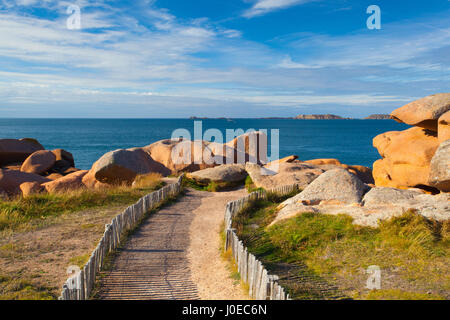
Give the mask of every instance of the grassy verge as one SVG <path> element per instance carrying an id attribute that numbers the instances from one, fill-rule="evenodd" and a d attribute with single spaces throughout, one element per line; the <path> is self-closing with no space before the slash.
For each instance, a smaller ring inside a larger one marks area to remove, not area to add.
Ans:
<path id="1" fill-rule="evenodd" d="M 15 278 L 7 276 L 0 276 L 0 300 L 54 300 L 56 297 L 50 293 L 50 289 L 45 287 L 37 286 L 32 283 L 32 279 Z"/>
<path id="2" fill-rule="evenodd" d="M 245 295 L 248 296 L 249 290 L 249 285 L 242 280 L 239 272 L 238 271 L 238 267 L 234 259 L 231 249 L 225 250 L 225 246 L 226 236 L 224 228 L 226 227 L 223 222 L 220 228 L 221 232 L 220 233 L 220 240 L 221 238 L 219 250 L 222 258 L 226 263 L 226 267 L 230 274 L 230 278 L 234 280 L 234 285 L 240 285 Z"/>
<path id="3" fill-rule="evenodd" d="M 450 222 L 440 223 L 430 221 L 413 212 L 407 212 L 402 216 L 380 223 L 379 228 L 360 227 L 352 224 L 352 218 L 345 215 L 328 215 L 305 213 L 269 227 L 276 214 L 277 201 L 257 201 L 244 209 L 234 221 L 234 226 L 247 247 L 264 262 L 267 268 L 275 273 L 282 274 L 287 270 L 287 280 L 285 284 L 290 291 L 292 297 L 299 299 L 323 299 L 340 297 L 350 297 L 360 299 L 398 299 L 449 298 L 450 282 Z M 365 271 L 371 265 L 378 265 L 382 270 L 382 290 L 369 292 L 365 287 L 368 276 Z"/>
<path id="4" fill-rule="evenodd" d="M 88 209 L 133 203 L 145 195 L 163 186 L 163 182 L 159 179 L 150 182 L 141 180 L 138 186 L 133 188 L 126 186 L 115 187 L 101 190 L 80 190 L 57 194 L 41 194 L 35 195 L 25 198 L 16 198 L 9 201 L 0 201 L 0 231 L 7 232 L 24 231 L 49 218 Z"/>

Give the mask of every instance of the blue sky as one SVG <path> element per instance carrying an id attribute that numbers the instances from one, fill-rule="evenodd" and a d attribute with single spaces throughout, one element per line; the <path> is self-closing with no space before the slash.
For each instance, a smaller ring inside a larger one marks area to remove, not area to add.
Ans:
<path id="1" fill-rule="evenodd" d="M 246 117 L 293 116 L 302 113 L 329 113 L 358 117 L 376 113 L 388 113 L 408 102 L 433 93 L 450 91 L 450 0 L 369 0 L 161 0 L 109 1 L 0 0 L 0 117 L 170 117 L 209 116 Z M 381 30 L 370 30 L 366 27 L 367 7 L 374 4 L 381 8 Z M 67 9 L 73 3 L 81 8 L 81 30 L 67 30 Z"/>

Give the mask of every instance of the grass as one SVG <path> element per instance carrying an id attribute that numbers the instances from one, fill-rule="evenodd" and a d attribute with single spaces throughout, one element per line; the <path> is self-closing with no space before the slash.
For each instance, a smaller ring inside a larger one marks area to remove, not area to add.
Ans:
<path id="1" fill-rule="evenodd" d="M 55 194 L 39 194 L 24 198 L 20 197 L 5 201 L 0 201 L 0 231 L 18 231 L 27 230 L 30 226 L 30 222 L 36 222 L 43 221 L 50 217 L 58 216 L 87 209 L 107 206 L 122 205 L 135 202 L 143 196 L 163 186 L 163 182 L 157 177 L 148 175 L 139 179 L 138 185 L 132 188 L 125 186 L 120 186 L 99 190 L 90 190 L 84 189 Z"/>
<path id="2" fill-rule="evenodd" d="M 85 255 L 73 257 L 69 260 L 70 265 L 75 265 L 81 268 L 83 268 L 85 264 L 89 261 L 90 255 L 91 254 L 85 254 Z"/>
<path id="3" fill-rule="evenodd" d="M 161 174 L 152 172 L 152 173 L 145 174 L 141 175 L 138 175 L 133 182 L 132 187 L 136 189 L 155 189 L 160 187 L 161 185 L 162 176 Z"/>
<path id="4" fill-rule="evenodd" d="M 255 202 L 245 208 L 236 218 L 233 225 L 250 251 L 255 254 L 270 268 L 276 268 L 277 263 L 285 263 L 305 267 L 308 273 L 340 283 L 345 287 L 353 287 L 355 297 L 366 299 L 384 298 L 417 299 L 431 296 L 425 292 L 433 291 L 432 297 L 440 298 L 450 291 L 450 242 L 449 238 L 450 222 L 439 223 L 430 221 L 412 211 L 407 212 L 401 216 L 380 223 L 379 228 L 360 227 L 352 224 L 352 218 L 346 215 L 329 215 L 306 213 L 268 227 L 275 217 L 278 201 L 270 200 Z M 387 290 L 368 293 L 364 288 L 367 276 L 361 274 L 369 265 L 378 265 L 382 270 L 395 274 L 395 280 L 385 280 L 384 284 L 388 286 L 402 285 L 408 290 Z"/>
<path id="5" fill-rule="evenodd" d="M 245 295 L 248 296 L 249 290 L 249 285 L 242 280 L 239 272 L 238 271 L 238 267 L 234 259 L 231 249 L 225 250 L 226 233 L 224 229 L 225 227 L 224 223 L 222 222 L 220 229 L 221 230 L 220 235 L 220 245 L 219 250 L 222 258 L 226 263 L 227 268 L 230 273 L 230 278 L 234 280 L 235 285 L 241 284 L 240 285 Z"/>
<path id="6" fill-rule="evenodd" d="M 257 188 L 253 182 L 250 176 L 247 176 L 245 182 L 245 188 L 247 189 L 248 193 L 251 193 L 255 191 L 264 190 L 263 188 Z"/>
<path id="7" fill-rule="evenodd" d="M 0 275 L 0 300 L 54 300 L 56 297 L 49 293 L 50 289 L 43 287 L 37 287 L 32 284 L 29 280 L 13 278 L 8 276 L 4 276 Z"/>

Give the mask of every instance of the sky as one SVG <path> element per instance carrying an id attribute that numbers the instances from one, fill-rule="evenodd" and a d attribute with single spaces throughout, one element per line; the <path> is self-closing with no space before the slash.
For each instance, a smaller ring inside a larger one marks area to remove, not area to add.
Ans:
<path id="1" fill-rule="evenodd" d="M 350 117 L 363 117 L 370 114 L 387 113 L 409 102 L 431 94 L 450 91 L 450 0 L 357 0 L 162 0 L 106 1 L 77 0 L 65 1 L 43 0 L 0 0 L 0 118 L 15 117 L 40 118 L 184 118 L 191 116 L 216 117 L 288 117 L 300 114 L 330 113 Z M 369 29 L 366 22 L 371 15 L 366 9 L 376 4 L 381 10 L 381 29 Z M 80 8 L 80 29 L 69 29 L 67 20 L 75 13 L 67 10 L 73 4 Z"/>

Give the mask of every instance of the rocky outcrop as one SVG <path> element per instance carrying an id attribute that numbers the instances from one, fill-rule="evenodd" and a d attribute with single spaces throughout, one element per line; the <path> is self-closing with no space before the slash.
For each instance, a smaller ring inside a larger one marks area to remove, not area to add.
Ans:
<path id="1" fill-rule="evenodd" d="M 275 160 L 266 164 L 265 166 L 267 167 L 271 167 L 277 165 L 278 163 L 278 165 L 282 163 L 291 163 L 298 159 L 298 156 L 296 155 L 291 155 L 278 160 Z"/>
<path id="2" fill-rule="evenodd" d="M 316 159 L 304 161 L 304 162 L 315 166 L 325 171 L 342 168 L 345 169 L 351 173 L 355 174 L 361 181 L 367 184 L 373 184 L 374 182 L 371 169 L 367 167 L 356 165 L 349 165 L 343 164 L 337 159 L 332 158 L 330 159 Z"/>
<path id="3" fill-rule="evenodd" d="M 20 185 L 26 182 L 36 182 L 40 184 L 45 183 L 51 181 L 46 178 L 36 174 L 18 171 L 19 170 L 6 170 L 0 169 L 0 193 L 5 193 L 11 196 L 21 194 Z"/>
<path id="4" fill-rule="evenodd" d="M 51 168 L 52 168 L 56 161 L 56 156 L 51 151 L 45 150 L 41 150 L 35 152 L 28 157 L 23 163 L 20 170 L 23 172 L 33 173 L 38 174 L 42 174 L 46 172 Z"/>
<path id="5" fill-rule="evenodd" d="M 15 139 L 0 139 L 0 166 L 4 166 L 10 164 L 21 163 L 29 156 L 33 153 L 40 150 L 44 150 L 44 148 L 37 140 L 29 138 L 24 138 L 19 140 Z"/>
<path id="6" fill-rule="evenodd" d="M 385 187 L 404 188 L 420 186 L 428 186 L 428 180 L 430 172 L 430 162 L 439 145 L 435 132 L 418 127 L 414 127 L 403 131 L 393 131 L 382 134 L 374 138 L 373 144 L 378 150 L 383 159 L 376 161 L 373 166 L 373 175 L 377 186 Z"/>
<path id="7" fill-rule="evenodd" d="M 243 182 L 247 176 L 247 172 L 245 170 L 245 166 L 241 164 L 232 164 L 230 165 L 223 165 L 212 168 L 205 169 L 191 173 L 187 173 L 187 177 L 202 185 L 207 185 L 212 182 L 222 185 L 234 185 L 240 182 Z"/>
<path id="8" fill-rule="evenodd" d="M 365 226 L 377 227 L 380 220 L 387 220 L 395 216 L 399 216 L 409 210 L 413 210 L 427 218 L 439 221 L 445 221 L 450 219 L 450 194 L 444 193 L 435 196 L 411 190 L 402 190 L 391 188 L 372 188 L 364 197 L 361 203 L 346 204 L 332 200 L 316 202 L 306 201 L 300 201 L 297 196 L 289 199 L 279 205 L 276 218 L 272 223 L 272 225 L 286 219 L 292 218 L 305 212 L 321 214 L 329 214 L 333 215 L 344 214 L 351 216 L 354 224 Z"/>
<path id="9" fill-rule="evenodd" d="M 450 140 L 445 140 L 447 141 L 442 142 L 436 152 L 431 161 L 430 170 L 429 181 L 430 185 L 437 188 L 442 191 L 446 192 L 450 192 Z"/>
<path id="10" fill-rule="evenodd" d="M 290 163 L 286 162 L 284 163 L 280 163 L 277 171 L 273 171 L 272 166 L 267 166 L 263 167 L 256 164 L 247 163 L 245 168 L 254 184 L 257 188 L 263 188 L 267 190 L 287 185 L 297 184 L 300 188 L 304 188 L 308 185 L 325 171 L 308 164 L 297 162 Z"/>
<path id="11" fill-rule="evenodd" d="M 370 188 L 353 174 L 344 169 L 333 169 L 335 170 L 330 170 L 322 174 L 312 182 L 300 193 L 291 199 L 294 202 L 319 203 L 325 200 L 331 200 L 345 204 L 359 203 L 364 195 Z"/>
<path id="12" fill-rule="evenodd" d="M 448 111 L 445 113 L 439 118 L 438 123 L 438 139 L 440 143 L 441 143 L 449 139 L 450 139 L 450 111 Z"/>
<path id="13" fill-rule="evenodd" d="M 42 184 L 42 185 L 46 190 L 49 194 L 61 193 L 69 191 L 73 191 L 84 187 L 82 181 L 83 177 L 87 174 L 88 170 L 81 170 L 76 172 L 75 172 L 56 180 Z"/>
<path id="14" fill-rule="evenodd" d="M 215 166 L 215 160 L 212 152 L 204 141 L 194 141 L 179 139 L 168 139 L 166 140 L 161 140 L 143 148 L 151 157 L 154 161 L 158 162 L 174 174 L 182 172 L 193 172 Z"/>
<path id="15" fill-rule="evenodd" d="M 415 196 L 422 194 L 421 192 L 412 190 L 405 190 L 393 188 L 377 187 L 378 188 L 373 188 L 368 192 L 365 195 L 362 201 L 362 205 L 368 206 L 387 205 L 387 204 L 391 205 L 396 204 L 414 199 Z"/>
<path id="16" fill-rule="evenodd" d="M 171 172 L 160 163 L 154 161 L 150 155 L 141 148 L 135 148 L 133 149 L 121 149 L 109 152 L 104 155 L 94 163 L 91 170 L 95 177 L 95 179 L 103 183 L 112 184 L 120 184 L 124 183 L 131 184 L 138 174 L 146 174 L 152 172 L 156 172 L 166 176 Z"/>
<path id="17" fill-rule="evenodd" d="M 431 130 L 437 132 L 437 123 L 439 118 L 445 113 L 450 110 L 450 93 L 441 93 L 439 94 L 431 95 L 421 99 L 412 102 L 398 109 L 394 110 L 391 114 L 392 118 L 397 121 Z"/>

